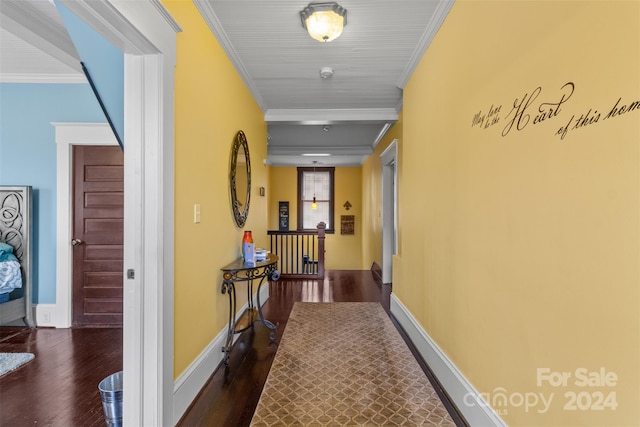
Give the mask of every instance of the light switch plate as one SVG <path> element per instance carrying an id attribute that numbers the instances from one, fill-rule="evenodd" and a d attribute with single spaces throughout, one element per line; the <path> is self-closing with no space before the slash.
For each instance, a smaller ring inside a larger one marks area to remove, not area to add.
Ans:
<path id="1" fill-rule="evenodd" d="M 201 216 L 200 213 L 200 204 L 194 204 L 194 223 L 200 223 Z"/>

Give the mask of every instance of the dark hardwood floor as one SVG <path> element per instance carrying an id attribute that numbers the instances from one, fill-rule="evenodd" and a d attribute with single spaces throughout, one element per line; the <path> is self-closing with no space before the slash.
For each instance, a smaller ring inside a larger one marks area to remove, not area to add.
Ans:
<path id="1" fill-rule="evenodd" d="M 230 354 L 229 367 L 220 366 L 205 386 L 178 425 L 183 427 L 198 426 L 248 426 L 252 417 L 277 349 L 276 345 L 270 343 L 267 328 L 257 321 L 252 330 L 248 330 L 239 337 Z M 376 284 L 370 271 L 328 271 L 323 282 L 315 280 L 282 280 L 270 283 L 270 297 L 263 307 L 263 313 L 266 318 L 278 326 L 279 335 L 282 335 L 294 302 L 298 301 L 317 302 L 383 302 L 383 293 L 380 285 Z M 389 307 L 388 300 L 383 306 Z"/>
<path id="2" fill-rule="evenodd" d="M 0 377 L 0 425 L 13 427 L 30 426 L 105 426 L 105 420 L 98 383 L 112 373 L 122 370 L 122 328 L 82 329 L 27 328 L 13 327 L 0 327 L 0 352 L 29 352 L 35 354 L 35 359 L 14 371 Z"/>
<path id="3" fill-rule="evenodd" d="M 269 342 L 268 329 L 260 323 L 256 323 L 254 327 L 240 335 L 231 353 L 228 367 L 221 366 L 211 377 L 178 425 L 182 427 L 203 426 L 248 426 L 251 420 L 277 349 L 276 345 Z M 374 277 L 371 271 L 328 271 L 324 281 L 282 280 L 270 284 L 270 297 L 263 307 L 263 312 L 266 318 L 277 325 L 280 336 L 284 330 L 294 302 L 298 301 L 313 302 L 380 302 L 385 310 L 389 312 L 391 288 L 387 285 L 381 285 Z M 422 360 L 404 332 L 392 318 L 406 342 L 441 397 L 457 425 L 462 426 L 467 425 L 450 402 L 426 365 Z"/>
<path id="4" fill-rule="evenodd" d="M 35 329 L 0 327 L 0 352 L 31 352 L 37 356 L 33 361 L 15 371 L 0 377 L 0 426 L 104 426 L 104 417 L 98 383 L 107 376 L 122 369 L 122 329 L 112 328 L 88 329 Z M 179 423 L 180 427 L 203 426 L 248 426 L 252 417 L 278 346 L 269 342 L 268 329 L 257 322 L 254 327 L 240 334 L 230 354 L 229 367 L 221 366 L 215 371 Z M 277 325 L 281 337 L 295 301 L 320 302 L 379 302 L 389 311 L 390 287 L 377 282 L 370 271 L 328 271 L 323 282 L 311 280 L 279 281 L 270 284 L 270 297 L 263 307 L 265 317 Z M 465 425 L 401 329 L 398 328 L 429 377 L 458 425 Z"/>

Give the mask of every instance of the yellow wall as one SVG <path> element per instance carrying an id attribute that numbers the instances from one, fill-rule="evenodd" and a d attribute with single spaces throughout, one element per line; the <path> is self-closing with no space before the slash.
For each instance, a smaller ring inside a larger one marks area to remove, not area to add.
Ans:
<path id="1" fill-rule="evenodd" d="M 397 122 L 389 130 L 383 139 L 375 148 L 373 153 L 362 164 L 362 194 L 367 196 L 363 198 L 364 210 L 363 214 L 362 253 L 362 269 L 370 269 L 374 262 L 382 268 L 382 166 L 381 155 L 395 139 L 396 141 L 398 154 L 401 150 L 402 136 L 402 113 L 400 113 Z"/>
<path id="2" fill-rule="evenodd" d="M 362 167 L 338 167 L 335 171 L 335 233 L 326 238 L 326 269 L 333 270 L 360 270 L 362 255 L 362 226 L 363 222 L 362 187 Z M 341 235 L 340 230 L 340 215 L 355 215 L 355 230 L 353 235 Z M 343 205 L 348 201 L 353 206 L 347 211 Z"/>
<path id="3" fill-rule="evenodd" d="M 361 270 L 362 248 L 362 213 L 361 180 L 362 167 L 336 167 L 335 172 L 335 234 L 327 234 L 325 241 L 326 254 L 325 259 L 325 269 L 332 270 Z M 270 229 L 278 230 L 278 201 L 288 201 L 290 214 L 289 229 L 294 231 L 297 227 L 297 167 L 271 167 L 268 191 L 269 195 L 269 219 Z M 355 235 L 340 235 L 340 215 L 355 215 Z M 343 206 L 347 200 L 353 206 L 347 211 Z"/>
<path id="4" fill-rule="evenodd" d="M 163 3 L 182 28 L 177 37 L 177 59 L 175 83 L 175 280 L 175 351 L 174 374 L 177 378 L 225 327 L 228 319 L 228 298 L 220 292 L 221 268 L 241 255 L 242 231 L 235 225 L 231 209 L 229 189 L 229 166 L 232 143 L 237 130 L 243 130 L 248 140 L 252 174 L 252 189 L 249 215 L 245 229 L 251 230 L 257 246 L 264 246 L 267 242 L 267 198 L 258 196 L 258 187 L 267 185 L 268 170 L 262 161 L 266 156 L 266 127 L 262 113 L 239 76 L 191 1 L 187 0 L 175 1 L 164 0 Z M 193 204 L 201 205 L 201 222 L 194 225 Z M 239 299 L 239 307 L 245 302 Z"/>
<path id="5" fill-rule="evenodd" d="M 639 282 L 640 109 L 606 118 L 620 97 L 619 106 L 640 101 L 640 2 L 636 1 L 510 1 L 457 1 L 405 88 L 400 187 L 400 253 L 394 268 L 394 293 L 466 377 L 492 402 L 502 387 L 512 403 L 493 406 L 509 425 L 600 425 L 630 426 L 640 424 Z M 582 393 L 584 402 L 597 402 L 600 393 L 616 397 L 617 408 L 571 410 L 571 393 Z M 593 373 L 603 370 L 618 379 L 608 386 L 580 385 L 581 368 Z M 517 406 L 517 394 L 537 393 L 553 399 L 549 408 Z M 538 369 L 570 374 L 566 385 L 550 386 L 548 381 L 538 382 Z M 508 131 L 513 106 L 534 95 L 519 124 Z M 573 128 L 582 114 L 593 119 L 585 126 Z M 482 125 L 472 125 L 475 114 L 486 115 Z M 487 116 L 493 105 L 496 124 Z M 571 126 L 562 139 L 565 125 Z"/>
<path id="6" fill-rule="evenodd" d="M 294 167 L 270 167 L 269 184 L 267 190 L 267 194 L 269 202 L 269 230 L 278 230 L 278 215 L 279 201 L 289 201 L 289 230 L 296 230 L 297 226 L 297 169 Z"/>

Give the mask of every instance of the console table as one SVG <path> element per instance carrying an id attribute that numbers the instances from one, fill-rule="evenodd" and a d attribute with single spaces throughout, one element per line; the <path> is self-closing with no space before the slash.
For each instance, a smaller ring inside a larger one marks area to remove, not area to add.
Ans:
<path id="1" fill-rule="evenodd" d="M 253 263 L 245 263 L 243 259 L 239 259 L 222 268 L 223 274 L 223 280 L 221 290 L 223 294 L 229 294 L 229 323 L 226 343 L 222 350 L 225 354 L 224 359 L 225 365 L 228 365 L 229 353 L 233 344 L 233 336 L 244 331 L 250 327 L 258 320 L 271 330 L 269 336 L 271 342 L 275 342 L 277 335 L 277 326 L 265 319 L 262 313 L 260 301 L 260 288 L 265 280 L 276 280 L 280 277 L 276 267 L 278 256 L 269 253 L 265 261 Z M 236 322 L 236 283 L 247 282 L 247 293 L 248 307 L 240 320 Z M 256 296 L 257 296 L 257 308 L 253 301 L 254 281 L 258 281 Z"/>

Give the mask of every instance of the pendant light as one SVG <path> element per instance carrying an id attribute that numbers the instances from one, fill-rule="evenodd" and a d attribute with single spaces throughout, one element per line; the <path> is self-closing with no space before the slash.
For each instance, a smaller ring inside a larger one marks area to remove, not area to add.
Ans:
<path id="1" fill-rule="evenodd" d="M 315 190 L 315 185 L 316 177 L 315 173 L 316 171 L 316 167 L 317 161 L 313 161 L 314 166 L 313 173 L 313 181 L 314 195 L 312 200 L 311 209 L 316 210 L 317 208 L 317 204 Z"/>

